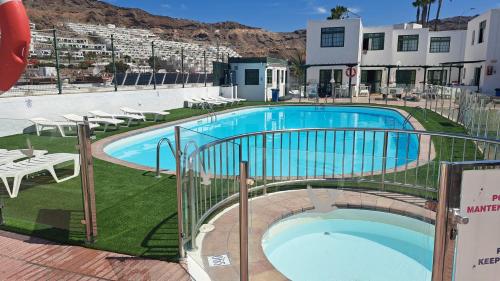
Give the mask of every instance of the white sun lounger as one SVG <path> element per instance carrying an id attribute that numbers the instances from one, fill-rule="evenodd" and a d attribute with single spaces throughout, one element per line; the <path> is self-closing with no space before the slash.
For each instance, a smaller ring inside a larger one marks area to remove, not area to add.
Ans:
<path id="1" fill-rule="evenodd" d="M 32 150 L 32 151 L 28 149 L 19 149 L 17 150 L 0 150 L 0 165 L 6 164 L 9 163 L 25 158 L 29 158 L 35 156 L 40 156 L 45 154 L 49 152 L 45 150 Z"/>
<path id="2" fill-rule="evenodd" d="M 13 162 L 8 164 L 0 165 L 0 177 L 10 197 L 13 198 L 17 197 L 22 179 L 26 176 L 35 173 L 45 171 L 45 170 L 49 172 L 57 183 L 59 183 L 76 177 L 79 175 L 80 167 L 79 154 L 58 153 L 52 154 L 44 155 L 18 162 Z M 72 175 L 60 180 L 55 171 L 55 166 L 61 164 L 72 161 L 74 165 L 74 171 Z M 13 178 L 13 182 L 12 186 L 9 185 L 8 178 Z"/>
<path id="3" fill-rule="evenodd" d="M 246 99 L 236 98 L 228 98 L 231 100 L 237 101 L 238 103 L 248 101 Z"/>
<path id="4" fill-rule="evenodd" d="M 113 126 L 117 129 L 119 128 L 120 124 L 124 123 L 126 121 L 107 118 L 100 118 L 90 117 L 92 118 L 88 118 L 89 123 L 92 124 L 96 124 L 103 125 L 104 127 L 104 132 L 106 132 L 109 126 Z M 75 122 L 76 123 L 80 123 L 84 122 L 84 117 L 79 115 L 73 114 L 67 114 L 62 116 L 69 121 Z"/>
<path id="5" fill-rule="evenodd" d="M 66 137 L 65 130 L 66 127 L 70 130 L 74 128 L 75 128 L 76 131 L 76 125 L 74 122 L 60 121 L 54 121 L 44 118 L 39 118 L 34 118 L 29 121 L 34 122 L 37 135 L 40 136 L 43 130 L 51 130 L 55 129 L 60 133 L 62 137 Z M 99 125 L 97 124 L 90 124 L 91 129 L 99 127 Z"/>
<path id="6" fill-rule="evenodd" d="M 146 121 L 144 116 L 137 114 L 126 114 L 128 113 L 122 114 L 113 114 L 98 110 L 88 112 L 94 117 L 99 118 L 107 118 L 119 120 L 124 120 L 127 122 L 127 126 L 129 126 L 135 121 L 138 125 L 140 121 Z"/>
<path id="7" fill-rule="evenodd" d="M 204 102 L 204 101 L 193 99 L 186 98 L 185 100 L 188 104 L 188 107 L 192 108 L 197 107 L 202 107 L 202 106 Z"/>
<path id="8" fill-rule="evenodd" d="M 225 106 L 229 103 L 227 102 L 219 101 L 207 98 L 201 98 L 203 101 L 211 105 L 217 105 L 221 106 L 221 105 Z"/>
<path id="9" fill-rule="evenodd" d="M 154 115 L 154 122 L 156 122 L 160 116 L 163 118 L 171 113 L 163 111 L 145 110 L 140 110 L 134 109 L 127 107 L 123 107 L 119 109 L 121 110 L 127 114 L 135 114 L 143 116 L 145 118 L 146 118 L 146 114 L 149 114 Z"/>
<path id="10" fill-rule="evenodd" d="M 216 105 L 221 105 L 221 103 L 210 102 L 199 98 L 191 98 L 192 101 L 199 103 L 200 107 L 203 108 L 207 107 L 208 105 L 208 107 Z"/>
<path id="11" fill-rule="evenodd" d="M 232 99 L 227 98 L 219 96 L 220 97 L 210 98 L 211 99 L 217 101 L 223 102 L 227 102 L 229 104 L 233 105 L 237 103 L 237 101 Z"/>

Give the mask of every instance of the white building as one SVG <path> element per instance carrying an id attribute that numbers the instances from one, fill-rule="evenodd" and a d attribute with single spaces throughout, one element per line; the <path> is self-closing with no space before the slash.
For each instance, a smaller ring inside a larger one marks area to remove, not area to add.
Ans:
<path id="1" fill-rule="evenodd" d="M 288 81 L 288 77 L 289 73 L 288 68 L 288 62 L 284 60 L 266 57 L 258 58 L 241 58 L 235 57 L 229 59 L 229 63 L 232 75 L 233 82 L 237 85 L 238 97 L 246 99 L 250 101 L 270 101 L 272 98 L 272 89 L 279 89 L 279 97 L 286 95 L 286 85 Z"/>
<path id="2" fill-rule="evenodd" d="M 500 55 L 500 9 L 493 9 L 469 22 L 467 30 L 447 31 L 434 32 L 417 24 L 402 24 L 378 27 L 364 27 L 361 19 L 309 21 L 307 27 L 307 82 L 312 85 L 317 85 L 320 95 L 331 94 L 331 83 L 348 86 L 346 70 L 349 66 L 354 66 L 358 72 L 352 79 L 351 85 L 364 84 L 370 86 L 372 92 L 379 92 L 380 88 L 389 85 L 413 85 L 421 88 L 424 84 L 457 84 L 478 86 L 483 93 L 493 93 L 495 88 L 500 88 L 500 77 L 497 72 Z"/>

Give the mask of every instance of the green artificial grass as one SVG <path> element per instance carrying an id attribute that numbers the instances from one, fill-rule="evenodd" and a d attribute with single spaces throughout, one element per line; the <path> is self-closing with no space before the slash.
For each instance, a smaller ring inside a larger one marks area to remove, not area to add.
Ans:
<path id="1" fill-rule="evenodd" d="M 177 259 L 178 246 L 176 192 L 176 177 L 165 175 L 158 180 L 153 173 L 132 169 L 100 160 L 94 159 L 98 236 L 96 243 L 85 246 L 139 256 L 168 260 Z M 0 228 L 43 238 L 62 243 L 84 245 L 85 237 L 84 227 L 81 223 L 83 216 L 83 209 L 80 179 L 76 178 L 56 185 L 49 175 L 42 174 L 23 181 L 18 198 L 9 199 L 2 186 L 0 193 L 4 206 L 4 224 Z M 47 134 L 39 137 L 34 134 L 24 134 L 0 138 L 0 147 L 8 149 L 25 148 L 27 138 L 36 149 L 47 149 L 50 153 L 57 152 L 76 153 L 76 138 L 63 138 Z M 420 109 L 399 107 L 409 112 L 413 112 L 415 117 L 427 130 L 454 133 L 464 133 L 464 128 L 428 110 L 426 121 Z M 207 113 L 198 109 L 174 109 L 163 122 L 178 120 Z M 97 131 L 95 139 L 101 139 L 112 135 L 153 125 L 158 123 L 147 122 L 142 124 L 105 133 Z M 433 140 L 437 151 L 450 151 L 450 143 Z M 266 104 L 258 102 L 249 102 L 233 107 L 240 107 Z M 475 146 L 471 143 L 466 146 L 468 155 L 475 152 Z M 71 167 L 61 167 L 57 173 L 71 173 Z M 437 174 L 433 165 L 434 181 Z M 457 150 L 457 157 L 463 155 Z"/>

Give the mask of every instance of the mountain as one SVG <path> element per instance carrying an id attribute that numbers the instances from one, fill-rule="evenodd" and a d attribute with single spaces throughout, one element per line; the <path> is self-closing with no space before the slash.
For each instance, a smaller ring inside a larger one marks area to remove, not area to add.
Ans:
<path id="1" fill-rule="evenodd" d="M 441 19 L 437 21 L 437 31 L 452 30 L 466 30 L 467 28 L 467 23 L 474 18 L 478 16 L 477 15 L 475 16 L 459 16 Z M 435 25 L 436 19 L 429 21 L 429 26 L 433 31 Z"/>
<path id="2" fill-rule="evenodd" d="M 43 29 L 55 27 L 62 30 L 64 22 L 75 22 L 97 24 L 113 24 L 123 27 L 150 29 L 156 34 L 165 39 L 184 42 L 190 42 L 205 43 L 215 45 L 218 37 L 220 43 L 234 49 L 242 56 L 271 56 L 290 59 L 295 56 L 296 52 L 305 52 L 305 42 L 306 34 L 305 29 L 293 32 L 272 32 L 234 22 L 222 22 L 210 24 L 191 20 L 153 15 L 140 9 L 118 7 L 101 1 L 91 0 L 23 0 L 31 20 L 39 28 Z"/>
<path id="3" fill-rule="evenodd" d="M 235 22 L 222 22 L 210 24 L 192 20 L 153 15 L 140 9 L 119 7 L 105 2 L 94 0 L 23 0 L 27 8 L 28 13 L 32 22 L 36 23 L 38 28 L 51 28 L 55 26 L 59 29 L 64 28 L 62 22 L 76 22 L 98 24 L 115 24 L 116 26 L 150 29 L 156 34 L 167 40 L 204 43 L 215 45 L 218 37 L 221 43 L 232 48 L 243 56 L 271 56 L 289 59 L 296 57 L 297 52 L 305 53 L 306 30 L 299 30 L 292 32 L 271 32 L 263 29 L 248 26 Z M 438 20 L 438 30 L 447 30 L 466 29 L 466 24 L 472 17 L 455 17 Z M 429 27 L 434 28 L 434 21 L 431 21 Z M 218 35 L 215 30 L 219 30 Z"/>

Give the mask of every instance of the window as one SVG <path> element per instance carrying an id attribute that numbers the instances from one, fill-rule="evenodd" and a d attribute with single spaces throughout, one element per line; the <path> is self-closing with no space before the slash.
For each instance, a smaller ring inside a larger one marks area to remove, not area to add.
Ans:
<path id="1" fill-rule="evenodd" d="M 484 35 L 486 27 L 486 21 L 482 21 L 480 24 L 479 29 L 478 44 L 480 44 L 484 42 Z"/>
<path id="2" fill-rule="evenodd" d="M 337 85 L 341 85 L 342 84 L 343 76 L 343 70 L 339 69 L 335 69 L 333 73 L 334 73 L 335 84 Z"/>
<path id="3" fill-rule="evenodd" d="M 474 45 L 475 43 L 475 30 L 473 30 L 472 36 L 472 40 L 471 44 Z"/>
<path id="4" fill-rule="evenodd" d="M 444 71 L 438 70 L 428 70 L 428 83 L 434 85 L 445 85 L 447 80 L 447 70 L 442 70 Z"/>
<path id="5" fill-rule="evenodd" d="M 345 27 L 332 27 L 328 28 L 322 28 L 321 31 L 321 46 L 322 48 L 327 47 L 344 47 L 344 45 Z"/>
<path id="6" fill-rule="evenodd" d="M 430 53 L 446 53 L 450 52 L 450 44 L 451 38 L 449 37 L 431 37 L 430 48 Z"/>
<path id="7" fill-rule="evenodd" d="M 396 73 L 396 84 L 399 85 L 415 85 L 416 79 L 416 70 L 397 70 Z"/>
<path id="8" fill-rule="evenodd" d="M 268 85 L 272 85 L 273 81 L 273 75 L 272 71 L 273 73 L 272 69 L 267 69 L 267 83 Z"/>
<path id="9" fill-rule="evenodd" d="M 285 72 L 283 69 L 281 72 L 282 76 L 281 74 L 281 83 L 284 83 Z"/>
<path id="10" fill-rule="evenodd" d="M 363 36 L 363 50 L 384 50 L 384 47 L 385 33 L 365 33 Z"/>
<path id="11" fill-rule="evenodd" d="M 259 85 L 259 69 L 245 69 L 245 85 Z"/>
<path id="12" fill-rule="evenodd" d="M 398 38 L 398 52 L 403 52 L 418 51 L 418 47 L 419 35 L 400 35 Z"/>

